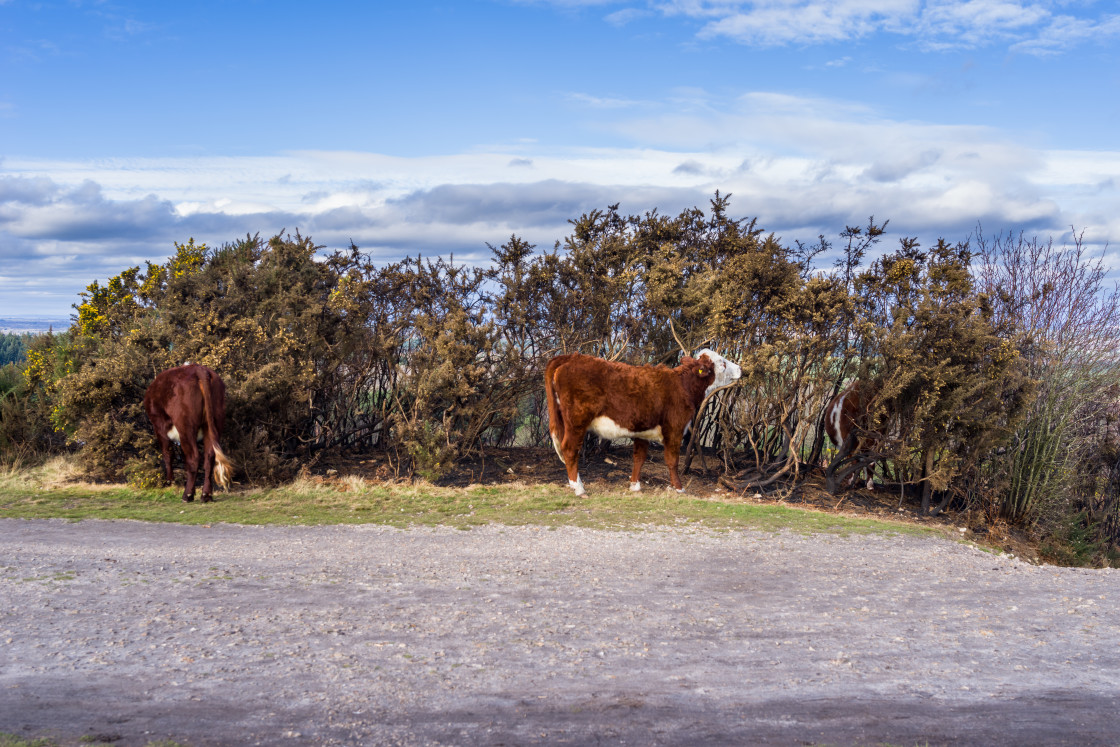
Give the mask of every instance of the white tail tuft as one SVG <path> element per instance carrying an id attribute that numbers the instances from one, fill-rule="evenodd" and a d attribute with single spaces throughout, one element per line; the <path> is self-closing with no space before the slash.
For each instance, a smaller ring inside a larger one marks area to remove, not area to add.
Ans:
<path id="1" fill-rule="evenodd" d="M 550 432 L 552 444 L 557 455 L 560 458 L 561 462 L 566 464 L 560 447 L 560 441 L 555 433 Z"/>
<path id="2" fill-rule="evenodd" d="M 232 464 L 218 445 L 214 443 L 214 455 L 215 461 L 214 474 L 216 482 L 224 489 L 228 490 L 230 484 L 232 471 Z"/>

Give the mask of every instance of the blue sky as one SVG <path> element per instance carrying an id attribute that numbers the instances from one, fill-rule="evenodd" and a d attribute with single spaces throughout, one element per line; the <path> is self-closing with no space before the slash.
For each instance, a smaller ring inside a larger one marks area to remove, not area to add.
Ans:
<path id="1" fill-rule="evenodd" d="M 486 262 L 489 250 L 515 233 L 545 249 L 567 234 L 567 219 L 618 201 L 623 211 L 673 213 L 730 191 L 734 215 L 753 217 L 788 243 L 835 236 L 846 226 L 890 218 L 889 246 L 901 236 L 967 240 L 981 224 L 986 235 L 1008 230 L 1068 242 L 1073 228 L 1115 268 L 1120 226 L 1120 3 L 1089 0 L 479 0 L 472 2 L 217 2 L 175 3 L 0 0 L 0 316 L 68 317 L 84 286 L 146 260 L 161 261 L 190 236 L 214 246 L 250 233 L 297 229 L 331 248 L 355 242 L 376 258 L 453 253 L 458 261 Z"/>

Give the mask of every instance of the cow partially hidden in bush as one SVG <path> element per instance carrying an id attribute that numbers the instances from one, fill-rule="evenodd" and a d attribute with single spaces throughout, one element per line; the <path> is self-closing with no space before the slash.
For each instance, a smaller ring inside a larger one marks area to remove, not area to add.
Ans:
<path id="1" fill-rule="evenodd" d="M 193 502 L 199 461 L 198 439 L 203 443 L 203 473 L 202 502 L 209 502 L 212 498 L 214 476 L 223 488 L 228 488 L 232 469 L 219 444 L 225 416 L 225 386 L 219 376 L 207 367 L 195 364 L 188 364 L 160 372 L 149 387 L 144 398 L 144 408 L 151 422 L 161 447 L 166 484 L 172 483 L 172 468 L 170 442 L 175 441 L 180 444 L 186 466 L 186 482 L 183 498 L 185 502 Z"/>
<path id="2" fill-rule="evenodd" d="M 853 381 L 849 386 L 834 397 L 827 406 L 825 412 L 825 432 L 843 456 L 854 456 L 868 446 L 858 435 L 859 424 L 866 419 L 866 412 L 860 399 L 860 381 Z M 867 472 L 866 488 L 871 491 L 873 487 L 873 466 L 861 471 Z M 844 445 L 854 430 L 858 432 L 848 452 L 843 451 Z M 849 484 L 853 483 L 857 473 L 852 472 L 848 480 Z"/>
<path id="3" fill-rule="evenodd" d="M 569 482 L 577 496 L 586 495 L 578 470 L 579 452 L 588 429 L 606 439 L 631 438 L 635 444 L 630 490 L 640 491 L 640 472 L 647 455 L 649 440 L 663 443 L 672 486 L 680 493 L 683 489 L 678 473 L 679 454 L 684 432 L 708 393 L 741 377 L 741 368 L 706 348 L 693 357 L 685 356 L 678 367 L 654 366 L 634 366 L 575 353 L 558 356 L 548 363 L 545 375 L 546 398 L 549 410 L 551 437 L 557 453 L 566 465 Z"/>

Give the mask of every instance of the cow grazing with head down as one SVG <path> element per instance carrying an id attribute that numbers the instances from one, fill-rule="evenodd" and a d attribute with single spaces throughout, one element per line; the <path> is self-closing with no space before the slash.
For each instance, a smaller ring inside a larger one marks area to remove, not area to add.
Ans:
<path id="1" fill-rule="evenodd" d="M 672 486 L 680 493 L 683 489 L 678 473 L 679 454 L 684 432 L 708 393 L 741 377 L 741 368 L 706 348 L 693 357 L 685 356 L 678 367 L 656 366 L 634 366 L 575 353 L 558 356 L 549 362 L 545 374 L 546 397 L 549 410 L 551 439 L 558 454 L 566 466 L 569 482 L 577 496 L 586 495 L 578 470 L 579 451 L 589 430 L 606 439 L 631 438 L 635 444 L 630 490 L 640 491 L 640 472 L 647 455 L 649 440 L 663 443 Z"/>
<path id="2" fill-rule="evenodd" d="M 186 484 L 183 496 L 185 502 L 193 502 L 199 461 L 198 439 L 203 441 L 203 473 L 202 502 L 212 501 L 213 477 L 224 488 L 228 488 L 232 467 L 219 444 L 225 416 L 225 385 L 213 370 L 201 365 L 187 364 L 159 373 L 149 387 L 144 398 L 144 408 L 151 422 L 162 451 L 165 480 L 169 485 L 172 480 L 172 468 L 170 442 L 175 441 L 180 444 L 186 466 Z"/>

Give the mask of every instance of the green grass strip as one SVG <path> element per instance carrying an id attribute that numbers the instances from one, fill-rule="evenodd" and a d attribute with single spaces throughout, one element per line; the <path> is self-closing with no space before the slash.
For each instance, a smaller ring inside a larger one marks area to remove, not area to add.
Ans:
<path id="1" fill-rule="evenodd" d="M 440 525 L 464 529 L 485 524 L 589 527 L 605 529 L 634 529 L 651 526 L 695 526 L 718 530 L 739 529 L 837 533 L 842 534 L 875 532 L 928 534 L 937 530 L 903 523 L 852 517 L 776 504 L 709 500 L 654 489 L 635 494 L 627 490 L 593 490 L 589 496 L 576 498 L 566 486 L 515 484 L 447 488 L 421 484 L 370 483 L 356 477 L 323 483 L 303 479 L 275 488 L 237 490 L 218 494 L 214 503 L 182 503 L 179 489 L 142 490 L 121 486 L 56 483 L 26 471 L 0 474 L 0 518 L 124 519 L 191 524 L 229 523 L 259 525 L 379 524 L 399 527 Z"/>

